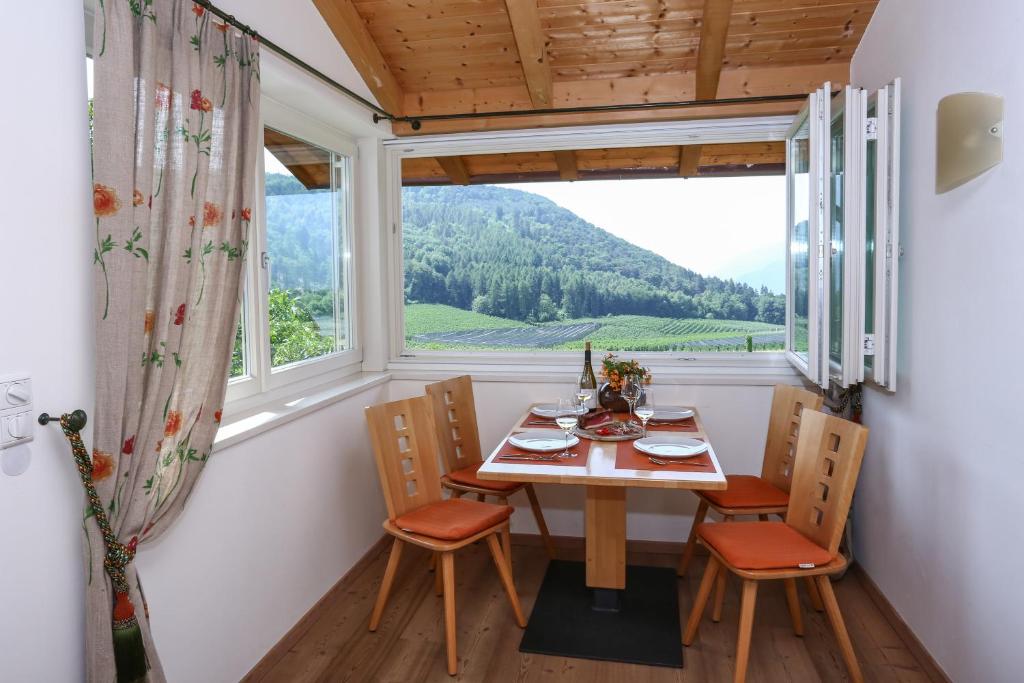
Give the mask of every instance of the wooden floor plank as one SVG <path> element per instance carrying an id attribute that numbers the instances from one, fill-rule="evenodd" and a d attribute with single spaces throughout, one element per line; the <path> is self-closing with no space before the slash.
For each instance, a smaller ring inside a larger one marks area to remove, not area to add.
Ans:
<path id="1" fill-rule="evenodd" d="M 727 682 L 732 680 L 739 606 L 739 582 L 730 580 L 720 624 L 710 621 L 710 605 L 694 645 L 684 650 L 685 666 L 682 670 L 526 654 L 517 651 L 523 632 L 517 627 L 486 545 L 478 544 L 457 552 L 455 562 L 459 674 L 454 680 L 446 671 L 442 599 L 435 595 L 426 552 L 407 547 L 378 631 L 370 634 L 367 625 L 387 559 L 386 550 L 371 558 L 347 588 L 330 594 L 319 615 L 273 664 L 262 663 L 255 681 L 325 681 L 403 683 L 418 681 L 442 683 L 453 680 L 524 683 L 617 683 L 624 681 L 647 683 Z M 799 592 L 806 636 L 794 636 L 782 586 L 769 583 L 761 586 L 754 622 L 748 681 L 759 683 L 850 680 L 825 615 L 811 610 L 803 585 Z M 932 680 L 855 576 L 851 574 L 835 584 L 836 593 L 866 680 L 917 683 Z M 514 578 L 525 615 L 530 614 L 548 563 L 544 549 L 534 543 L 515 544 Z M 703 573 L 706 557 L 697 555 L 687 576 L 679 581 L 680 611 L 685 621 Z M 630 553 L 629 563 L 674 567 L 678 556 L 666 552 Z M 581 548 L 562 548 L 564 559 L 584 559 Z"/>

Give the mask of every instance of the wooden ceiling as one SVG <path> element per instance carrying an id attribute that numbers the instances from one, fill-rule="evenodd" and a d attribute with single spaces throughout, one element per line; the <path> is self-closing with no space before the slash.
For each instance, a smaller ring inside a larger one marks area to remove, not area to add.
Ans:
<path id="1" fill-rule="evenodd" d="M 450 114 L 706 100 L 807 93 L 827 80 L 838 86 L 849 81 L 849 63 L 874 10 L 878 0 L 312 0 L 381 105 L 393 114 L 409 117 Z M 714 173 L 774 173 L 783 161 L 779 148 L 677 146 L 670 165 L 668 147 L 648 150 L 578 150 L 572 158 L 567 153 L 521 154 L 406 161 L 402 173 L 407 182 L 484 182 L 478 178 L 527 174 L 534 180 L 553 174 L 564 179 L 596 177 L 601 173 L 637 176 L 672 172 L 686 177 Z M 392 126 L 397 135 L 796 113 L 803 102 L 791 101 L 614 111 L 426 121 L 418 131 L 399 121 Z M 599 159 L 617 158 L 622 165 L 600 167 Z"/>

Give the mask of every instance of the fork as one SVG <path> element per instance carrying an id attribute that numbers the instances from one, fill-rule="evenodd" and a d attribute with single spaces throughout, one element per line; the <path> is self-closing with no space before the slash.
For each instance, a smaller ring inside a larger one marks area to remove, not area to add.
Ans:
<path id="1" fill-rule="evenodd" d="M 649 461 L 654 464 L 663 466 L 670 465 L 682 465 L 692 467 L 708 467 L 708 463 L 680 462 L 674 462 L 663 460 L 649 455 Z"/>
<path id="2" fill-rule="evenodd" d="M 559 459 L 559 455 L 524 455 L 511 454 L 507 455 L 498 455 L 496 459 L 499 460 L 516 460 L 539 461 L 555 461 Z"/>

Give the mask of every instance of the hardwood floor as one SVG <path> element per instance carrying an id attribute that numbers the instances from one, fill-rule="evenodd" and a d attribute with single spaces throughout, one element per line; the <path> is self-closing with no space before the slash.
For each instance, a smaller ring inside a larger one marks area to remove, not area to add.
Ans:
<path id="1" fill-rule="evenodd" d="M 442 598 L 436 596 L 427 552 L 407 546 L 378 632 L 370 633 L 366 627 L 387 559 L 388 545 L 381 545 L 325 599 L 312 618 L 305 620 L 251 672 L 246 681 L 363 681 L 403 683 L 427 681 L 611 683 L 621 681 L 646 683 L 731 681 L 739 610 L 739 584 L 730 580 L 721 623 L 714 624 L 706 614 L 696 643 L 684 652 L 685 666 L 682 670 L 524 654 L 517 650 L 523 631 L 517 627 L 485 544 L 481 543 L 459 552 L 455 559 L 459 673 L 454 679 L 446 673 Z M 811 610 L 804 590 L 800 591 L 806 633 L 801 639 L 793 635 L 782 582 L 764 585 L 759 593 L 747 681 L 848 681 L 841 655 L 824 614 Z M 869 596 L 857 572 L 850 572 L 834 586 L 866 681 L 930 682 L 928 666 L 914 654 Z M 548 562 L 544 548 L 531 543 L 514 545 L 513 569 L 524 612 L 529 615 Z M 697 556 L 686 579 L 679 581 L 679 599 L 685 622 L 707 558 Z M 629 555 L 630 563 L 675 567 L 678 555 L 638 551 Z M 568 559 L 582 559 L 582 550 L 564 549 L 559 553 Z"/>

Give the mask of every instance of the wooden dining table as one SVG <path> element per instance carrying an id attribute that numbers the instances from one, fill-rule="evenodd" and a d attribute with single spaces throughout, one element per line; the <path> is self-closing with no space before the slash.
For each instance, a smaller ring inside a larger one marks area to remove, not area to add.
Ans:
<path id="1" fill-rule="evenodd" d="M 615 640 L 600 648 L 594 647 L 596 655 L 580 654 L 585 657 L 681 666 L 681 650 L 678 654 L 678 663 L 646 661 L 642 654 L 617 656 L 610 652 L 626 635 L 617 631 L 615 615 L 641 603 L 627 599 L 631 591 L 645 591 L 653 578 L 642 568 L 627 567 L 626 548 L 626 489 L 674 489 L 711 490 L 727 488 L 726 479 L 696 407 L 693 417 L 681 423 L 661 423 L 649 426 L 649 435 L 676 434 L 703 440 L 709 445 L 705 455 L 666 465 L 657 465 L 633 449 L 632 441 L 617 442 L 583 439 L 572 449 L 579 457 L 555 461 L 501 460 L 497 456 L 519 452 L 507 443 L 508 436 L 530 430 L 559 429 L 554 421 L 533 415 L 529 407 L 486 459 L 478 472 L 480 479 L 585 486 L 585 585 L 578 588 L 589 591 L 590 614 L 577 615 L 580 629 L 595 624 L 594 613 L 602 613 L 609 635 L 596 634 L 591 641 L 581 641 L 585 650 L 604 639 Z M 552 608 L 549 613 L 564 619 L 573 607 L 580 608 L 580 599 Z M 670 584 L 665 583 L 667 575 L 659 574 L 661 583 L 671 587 L 671 604 L 677 604 L 675 575 L 673 570 Z M 631 633 L 641 624 L 644 614 L 626 615 Z M 547 645 L 535 651 L 573 656 L 572 652 L 551 651 Z M 637 644 L 641 650 L 651 644 L 638 635 Z M 542 599 L 555 562 L 537 599 Z M 678 633 L 678 610 L 674 610 L 674 631 Z M 532 619 L 523 643 L 529 640 Z M 629 581 L 632 573 L 638 573 L 637 581 Z M 551 599 L 558 599 L 557 591 L 551 591 Z M 686 530 L 680 528 L 680 538 L 685 538 Z M 559 571 L 568 572 L 568 568 L 558 565 Z M 627 416 L 616 414 L 616 419 L 624 420 Z M 680 650 L 677 639 L 673 648 Z"/>

